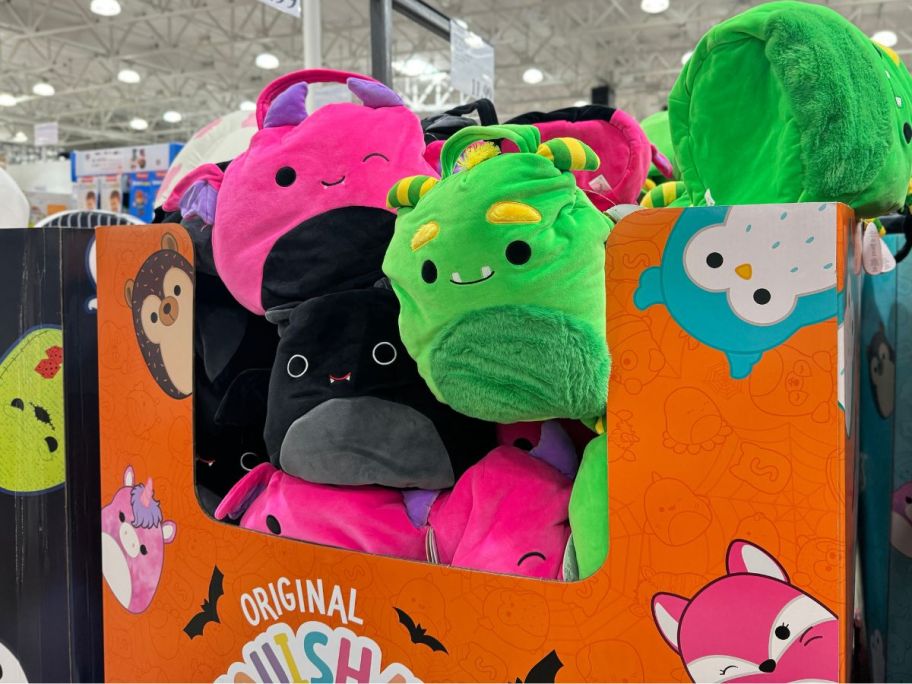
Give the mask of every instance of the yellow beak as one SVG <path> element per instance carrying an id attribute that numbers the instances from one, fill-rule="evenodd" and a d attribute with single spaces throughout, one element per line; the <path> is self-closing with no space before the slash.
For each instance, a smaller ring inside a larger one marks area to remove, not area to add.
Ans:
<path id="1" fill-rule="evenodd" d="M 749 263 L 745 263 L 736 267 L 735 271 L 737 275 L 746 280 L 750 280 L 752 276 L 752 267 Z"/>

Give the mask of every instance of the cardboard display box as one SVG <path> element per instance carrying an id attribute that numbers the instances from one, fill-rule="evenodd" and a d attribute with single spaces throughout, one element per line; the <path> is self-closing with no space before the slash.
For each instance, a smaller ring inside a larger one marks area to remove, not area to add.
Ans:
<path id="1" fill-rule="evenodd" d="M 190 366 L 192 340 L 186 332 L 173 332 L 153 346 L 124 299 L 125 285 L 148 279 L 146 265 L 179 255 L 192 263 L 190 238 L 178 225 L 153 226 L 126 232 L 98 229 L 102 529 L 103 533 L 105 673 L 111 681 L 568 681 L 727 681 L 754 674 L 777 681 L 846 679 L 851 644 L 854 541 L 857 366 L 854 362 L 860 288 L 860 231 L 848 207 L 830 204 L 639 211 L 618 224 L 607 244 L 608 343 L 614 358 L 607 413 L 610 539 L 609 559 L 597 574 L 577 582 L 550 582 L 483 573 L 355 553 L 276 537 L 217 522 L 203 512 L 194 489 L 193 398 L 172 391 Z M 151 485 L 160 508 L 152 524 L 133 526 L 142 492 Z M 188 316 L 193 297 L 180 301 L 180 316 Z"/>
<path id="2" fill-rule="evenodd" d="M 94 296 L 94 283 L 86 266 L 93 232 L 61 229 L 0 231 L 0 288 L 5 293 L 0 308 L 0 549 L 0 681 L 98 681 L 103 680 L 100 611 L 98 508 L 98 445 L 96 315 L 87 305 Z"/>

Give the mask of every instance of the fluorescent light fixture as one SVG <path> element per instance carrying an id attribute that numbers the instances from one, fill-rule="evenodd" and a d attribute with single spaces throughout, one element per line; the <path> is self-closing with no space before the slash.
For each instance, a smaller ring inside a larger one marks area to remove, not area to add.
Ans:
<path id="1" fill-rule="evenodd" d="M 530 84 L 536 84 L 541 83 L 544 77 L 543 73 L 539 68 L 531 67 L 524 71 L 522 78 L 525 83 Z"/>
<path id="2" fill-rule="evenodd" d="M 256 55 L 255 63 L 257 67 L 266 70 L 273 70 L 279 67 L 280 61 L 273 53 L 264 52 Z"/>
<path id="3" fill-rule="evenodd" d="M 135 84 L 141 82 L 141 76 L 136 70 L 125 68 L 119 71 L 117 75 L 118 80 L 124 83 L 131 84 Z"/>
<path id="4" fill-rule="evenodd" d="M 436 70 L 428 61 L 421 57 L 412 57 L 404 61 L 397 61 L 394 65 L 395 69 L 407 77 L 415 77 L 436 71 Z"/>
<path id="5" fill-rule="evenodd" d="M 15 135 L 12 139 L 12 142 L 17 143 L 24 143 L 28 141 L 28 136 L 24 132 L 20 130 Z"/>
<path id="6" fill-rule="evenodd" d="M 256 110 L 256 102 L 249 100 L 245 100 L 240 103 L 239 108 L 242 111 L 248 112 L 252 112 Z"/>
<path id="7" fill-rule="evenodd" d="M 13 107 L 18 103 L 18 99 L 13 95 L 9 93 L 4 92 L 0 92 L 0 107 Z"/>
<path id="8" fill-rule="evenodd" d="M 641 7 L 642 11 L 652 14 L 657 14 L 667 10 L 669 6 L 669 0 L 641 0 Z"/>
<path id="9" fill-rule="evenodd" d="M 95 14 L 106 17 L 110 17 L 115 16 L 121 13 L 121 6 L 119 0 L 91 0 L 90 7 L 90 11 Z"/>
<path id="10" fill-rule="evenodd" d="M 163 113 L 162 117 L 165 122 L 172 123 L 179 123 L 182 119 L 182 115 L 179 111 L 170 110 Z"/>
<path id="11" fill-rule="evenodd" d="M 578 107 L 586 106 L 591 103 L 586 100 L 584 100 L 580 99 L 582 100 L 576 100 L 573 104 L 573 106 Z"/>
<path id="12" fill-rule="evenodd" d="M 129 120 L 129 126 L 133 129 L 139 131 L 143 131 L 149 128 L 149 124 L 147 120 L 137 117 Z"/>
<path id="13" fill-rule="evenodd" d="M 681 58 L 681 62 L 682 66 L 686 64 L 690 59 L 693 53 L 693 51 L 688 51 L 683 54 Z"/>
<path id="14" fill-rule="evenodd" d="M 894 31 L 888 30 L 882 30 L 875 33 L 871 36 L 872 40 L 886 47 L 892 48 L 898 43 L 898 36 Z"/>
<path id="15" fill-rule="evenodd" d="M 52 96 L 56 93 L 54 86 L 49 83 L 45 82 L 39 82 L 33 85 L 32 92 L 36 95 L 46 97 Z"/>

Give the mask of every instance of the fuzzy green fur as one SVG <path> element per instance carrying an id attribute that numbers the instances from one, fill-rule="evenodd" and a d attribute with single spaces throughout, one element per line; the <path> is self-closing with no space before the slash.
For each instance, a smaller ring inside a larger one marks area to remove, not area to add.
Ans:
<path id="1" fill-rule="evenodd" d="M 558 415 L 569 418 L 585 418 L 603 413 L 611 359 L 605 354 L 605 338 L 582 321 L 558 310 L 522 305 L 493 307 L 472 311 L 454 321 L 442 331 L 430 357 L 430 367 L 441 394 L 453 408 L 468 415 L 498 422 L 511 422 L 519 413 L 527 420 L 542 420 Z"/>
<path id="2" fill-rule="evenodd" d="M 852 205 L 860 215 L 879 215 L 900 206 L 912 168 L 912 148 L 903 136 L 903 126 L 912 120 L 912 78 L 902 64 L 897 65 L 861 31 L 830 8 L 790 1 L 762 4 L 712 28 L 701 40 L 669 95 L 669 113 L 678 166 L 694 204 L 705 204 L 707 188 L 715 204 L 777 203 L 803 201 L 841 201 Z"/>

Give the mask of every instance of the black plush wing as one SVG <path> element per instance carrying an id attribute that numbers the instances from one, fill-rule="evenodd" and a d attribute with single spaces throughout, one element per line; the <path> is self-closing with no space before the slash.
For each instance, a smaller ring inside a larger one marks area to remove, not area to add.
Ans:
<path id="1" fill-rule="evenodd" d="M 401 609 L 394 607 L 394 609 L 398 615 L 400 623 L 405 626 L 409 633 L 411 641 L 415 643 L 417 628 L 415 623 L 411 617 Z"/>
<path id="2" fill-rule="evenodd" d="M 554 650 L 553 650 L 539 661 L 529 672 L 525 680 L 526 684 L 535 684 L 551 683 L 555 682 L 557 673 L 564 665 Z"/>

